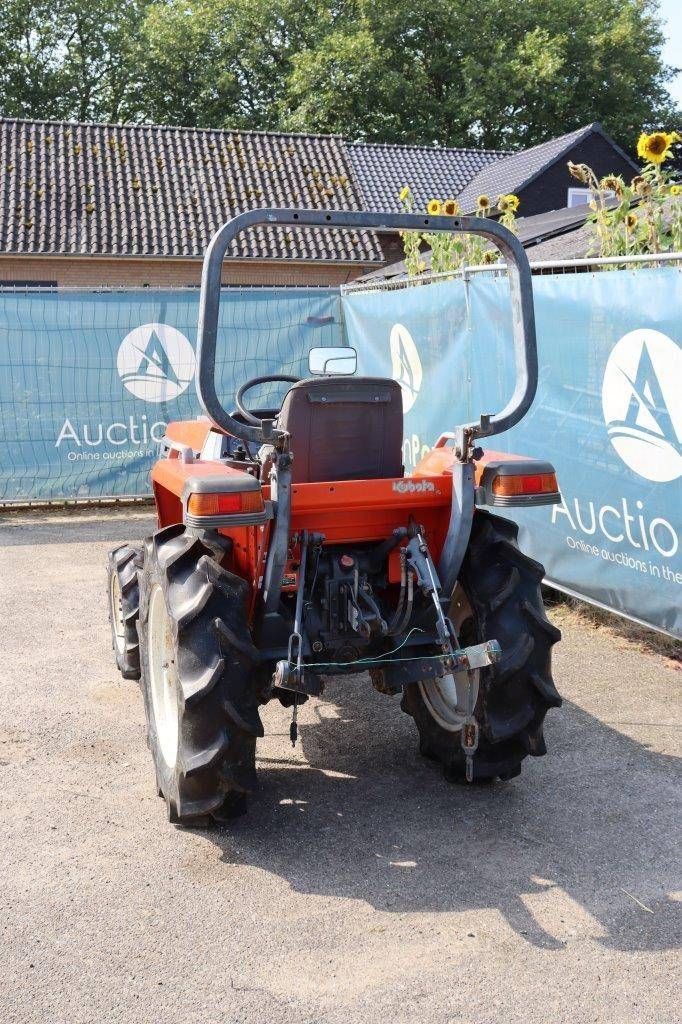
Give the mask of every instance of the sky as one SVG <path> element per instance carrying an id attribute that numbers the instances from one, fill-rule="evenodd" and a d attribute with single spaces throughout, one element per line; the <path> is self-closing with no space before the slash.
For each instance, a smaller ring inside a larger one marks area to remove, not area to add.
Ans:
<path id="1" fill-rule="evenodd" d="M 665 24 L 665 30 L 667 38 L 667 42 L 663 50 L 663 57 L 666 63 L 670 65 L 682 67 L 682 0 L 660 0 L 659 7 L 661 17 Z M 682 106 L 682 72 L 668 84 L 668 90 L 680 106 Z"/>

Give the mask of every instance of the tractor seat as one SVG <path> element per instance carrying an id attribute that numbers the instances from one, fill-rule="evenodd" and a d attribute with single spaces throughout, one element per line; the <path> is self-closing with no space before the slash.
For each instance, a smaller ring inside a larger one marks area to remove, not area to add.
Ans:
<path id="1" fill-rule="evenodd" d="M 303 380 L 293 385 L 285 396 L 277 421 L 277 427 L 290 433 L 293 456 L 292 477 L 294 483 L 392 478 L 402 476 L 403 411 L 400 385 L 392 379 L 365 377 L 323 377 Z"/>

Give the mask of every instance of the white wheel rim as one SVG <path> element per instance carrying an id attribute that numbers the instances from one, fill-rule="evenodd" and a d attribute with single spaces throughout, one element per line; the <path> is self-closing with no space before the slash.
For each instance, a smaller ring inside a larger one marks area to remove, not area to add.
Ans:
<path id="1" fill-rule="evenodd" d="M 111 576 L 110 587 L 110 598 L 112 621 L 112 625 L 115 645 L 117 653 L 121 656 L 125 651 L 125 623 L 123 615 L 123 602 L 121 589 L 118 574 L 114 571 Z"/>
<path id="2" fill-rule="evenodd" d="M 161 586 L 157 584 L 153 588 L 149 603 L 148 626 L 149 668 L 151 699 L 159 748 L 166 765 L 172 769 L 176 764 L 179 732 L 178 717 L 177 686 L 174 662 L 174 650 L 170 619 L 167 612 L 164 595 Z"/>
<path id="3" fill-rule="evenodd" d="M 426 708 L 433 719 L 444 729 L 450 732 L 460 731 L 464 722 L 467 679 L 467 672 L 454 674 L 449 674 L 441 678 L 419 682 L 419 686 Z M 474 706 L 478 695 L 479 679 L 479 674 L 478 670 L 473 673 L 473 694 L 472 698 Z"/>
<path id="4" fill-rule="evenodd" d="M 461 672 L 454 675 L 450 674 L 438 679 L 420 681 L 418 685 L 426 708 L 433 719 L 446 731 L 456 732 L 461 730 L 465 719 L 467 672 Z M 456 584 L 449 611 L 449 616 L 458 635 L 463 624 L 471 614 L 471 606 L 460 583 Z M 474 708 L 478 696 L 480 672 L 476 670 L 473 674 L 473 693 L 472 697 Z"/>

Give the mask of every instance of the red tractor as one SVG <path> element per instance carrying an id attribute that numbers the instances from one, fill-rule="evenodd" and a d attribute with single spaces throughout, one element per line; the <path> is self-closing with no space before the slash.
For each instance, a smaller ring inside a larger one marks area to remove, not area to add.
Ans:
<path id="1" fill-rule="evenodd" d="M 217 232 L 205 255 L 200 304 L 197 387 L 206 418 L 169 424 L 163 455 L 151 473 L 159 529 L 138 548 L 124 546 L 111 553 L 109 565 L 110 618 L 118 666 L 127 678 L 141 678 L 150 751 L 171 822 L 203 826 L 242 813 L 256 786 L 256 744 L 264 729 L 258 708 L 274 698 L 292 711 L 291 740 L 296 742 L 296 709 L 312 695 L 322 695 L 325 677 L 367 671 L 374 687 L 385 695 L 401 695 L 401 708 L 416 721 L 421 753 L 442 763 L 447 779 L 477 782 L 518 776 L 524 757 L 544 754 L 543 723 L 547 709 L 562 703 L 551 676 L 551 648 L 561 635 L 545 616 L 540 587 L 544 568 L 518 550 L 516 525 L 486 509 L 554 503 L 561 498 L 551 464 L 479 449 L 477 439 L 509 429 L 528 411 L 537 387 L 537 362 L 530 268 L 520 242 L 502 226 L 483 219 L 256 209 L 237 217 Z M 508 261 L 517 377 L 514 393 L 503 411 L 442 434 L 410 475 L 404 476 L 402 394 L 396 380 L 353 376 L 357 355 L 349 348 L 311 350 L 309 379 L 276 376 L 245 381 L 235 396 L 236 411 L 227 413 L 216 392 L 215 369 L 222 262 L 236 233 L 257 223 L 322 228 L 475 232 L 494 242 Z M 249 410 L 244 396 L 252 386 L 276 379 L 289 385 L 279 409 Z"/>

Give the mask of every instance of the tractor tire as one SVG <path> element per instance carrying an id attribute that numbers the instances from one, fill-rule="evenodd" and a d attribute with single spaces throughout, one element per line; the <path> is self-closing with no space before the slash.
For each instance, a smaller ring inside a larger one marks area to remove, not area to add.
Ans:
<path id="1" fill-rule="evenodd" d="M 547 710 L 562 704 L 551 675 L 551 649 L 562 634 L 545 616 L 540 586 L 545 568 L 521 552 L 517 543 L 518 527 L 512 522 L 483 511 L 475 511 L 470 541 L 458 580 L 467 606 L 466 619 L 457 626 L 462 647 L 496 638 L 502 647 L 501 661 L 480 671 L 475 713 L 480 727 L 479 744 L 473 759 L 473 782 L 485 782 L 498 778 L 507 780 L 519 775 L 524 757 L 546 754 L 542 727 Z M 404 687 L 401 708 L 414 718 L 419 735 L 420 753 L 441 763 L 448 781 L 464 781 L 466 764 L 461 745 L 461 731 L 450 731 L 437 722 L 424 698 L 419 682 Z"/>
<path id="2" fill-rule="evenodd" d="M 139 611 L 139 595 L 138 572 L 140 564 L 141 549 L 126 544 L 114 549 L 109 555 L 107 571 L 109 606 L 109 617 L 112 634 L 112 644 L 115 654 L 117 666 L 124 678 L 139 680 L 140 676 L 139 645 L 137 629 L 137 623 Z"/>
<path id="3" fill-rule="evenodd" d="M 146 541 L 140 583 L 140 659 L 147 726 L 147 741 L 154 761 L 158 794 L 165 799 L 169 821 L 197 828 L 234 817 L 246 811 L 246 798 L 256 787 L 255 757 L 256 739 L 263 734 L 254 682 L 258 657 L 251 641 L 246 614 L 247 583 L 221 566 L 219 549 L 207 545 L 179 524 L 163 529 Z"/>

